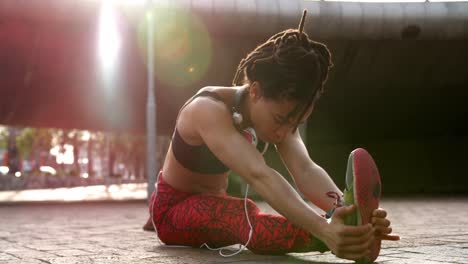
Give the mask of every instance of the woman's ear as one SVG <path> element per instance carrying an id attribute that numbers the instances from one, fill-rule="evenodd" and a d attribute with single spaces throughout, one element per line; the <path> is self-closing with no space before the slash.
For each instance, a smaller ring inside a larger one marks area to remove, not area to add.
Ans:
<path id="1" fill-rule="evenodd" d="M 258 81 L 255 81 L 250 85 L 249 90 L 249 97 L 255 102 L 261 98 L 262 94 L 261 85 Z"/>

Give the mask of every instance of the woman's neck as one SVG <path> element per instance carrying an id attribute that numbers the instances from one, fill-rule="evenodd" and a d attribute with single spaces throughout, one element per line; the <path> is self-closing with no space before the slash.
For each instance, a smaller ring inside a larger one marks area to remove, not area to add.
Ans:
<path id="1" fill-rule="evenodd" d="M 244 86 L 237 88 L 243 90 L 243 94 L 241 96 L 238 108 L 238 110 L 241 114 L 243 118 L 243 120 L 240 126 L 241 128 L 252 127 L 252 125 L 250 115 L 250 105 L 249 94 L 248 86 Z"/>

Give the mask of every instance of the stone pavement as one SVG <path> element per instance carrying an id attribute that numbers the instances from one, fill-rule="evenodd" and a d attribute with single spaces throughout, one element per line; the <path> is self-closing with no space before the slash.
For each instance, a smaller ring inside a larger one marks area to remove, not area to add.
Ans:
<path id="1" fill-rule="evenodd" d="M 0 263 L 161 263 L 168 264 L 191 263 L 353 263 L 338 259 L 330 253 L 291 254 L 286 256 L 267 256 L 255 255 L 247 251 L 231 258 L 223 258 L 218 253 L 200 249 L 182 248 L 171 248 L 159 245 L 153 233 L 140 229 L 148 215 L 145 202 L 140 200 L 131 202 L 91 202 L 65 203 L 17 203 L 0 205 Z M 468 263 L 468 197 L 446 198 L 387 198 L 382 201 L 382 206 L 388 210 L 393 223 L 394 231 L 402 236 L 402 240 L 398 242 L 384 241 L 382 250 L 377 262 L 386 264 L 401 263 Z M 258 203 L 262 210 L 272 212 L 271 208 L 264 203 Z"/>

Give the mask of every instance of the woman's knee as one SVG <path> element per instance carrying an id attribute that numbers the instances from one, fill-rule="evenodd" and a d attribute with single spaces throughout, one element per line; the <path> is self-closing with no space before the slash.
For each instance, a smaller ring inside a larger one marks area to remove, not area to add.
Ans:
<path id="1" fill-rule="evenodd" d="M 250 199 L 248 199 L 246 200 L 247 210 L 249 214 L 258 214 L 260 211 L 256 204 Z"/>

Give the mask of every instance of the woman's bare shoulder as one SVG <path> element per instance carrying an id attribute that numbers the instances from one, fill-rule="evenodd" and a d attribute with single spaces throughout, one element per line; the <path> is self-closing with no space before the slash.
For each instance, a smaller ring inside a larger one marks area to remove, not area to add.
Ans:
<path id="1" fill-rule="evenodd" d="M 220 86 L 206 86 L 204 87 L 203 87 L 197 91 L 197 94 L 205 91 L 218 93 L 221 97 L 222 96 L 226 94 L 232 93 L 235 89 L 234 87 Z"/>
<path id="2" fill-rule="evenodd" d="M 212 92 L 217 94 L 220 98 L 215 98 L 208 96 L 200 96 L 195 98 L 182 109 L 179 118 L 180 119 L 178 123 L 182 122 L 189 121 L 189 123 L 195 122 L 201 118 L 203 119 L 207 118 L 220 117 L 230 115 L 230 108 L 228 107 L 228 103 L 230 99 L 230 95 L 228 89 L 233 89 L 229 87 L 211 86 L 207 86 L 200 89 L 196 94 L 203 92 Z"/>
<path id="3" fill-rule="evenodd" d="M 231 114 L 229 109 L 224 102 L 211 98 L 203 96 L 196 98 L 181 111 L 176 125 L 179 133 L 186 142 L 195 145 L 201 144 L 203 143 L 199 134 L 196 128 L 201 126 L 206 127 L 212 127 L 230 122 Z"/>

